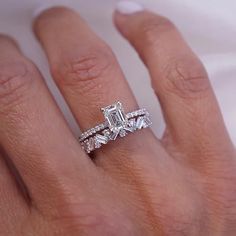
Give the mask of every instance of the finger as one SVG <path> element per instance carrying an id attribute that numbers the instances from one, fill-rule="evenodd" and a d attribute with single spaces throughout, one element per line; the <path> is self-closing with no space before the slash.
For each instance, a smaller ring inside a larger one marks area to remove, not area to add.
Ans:
<path id="1" fill-rule="evenodd" d="M 137 105 L 133 95 L 113 54 L 106 44 L 102 40 L 96 36 L 78 14 L 66 8 L 52 8 L 41 14 L 35 23 L 35 31 L 47 54 L 49 61 L 52 73 L 56 82 L 67 101 L 82 130 L 85 130 L 104 120 L 100 108 L 104 107 L 119 101 L 123 103 L 126 111 L 131 111 L 137 108 Z M 141 140 L 139 135 L 135 136 L 127 137 L 125 141 L 122 140 L 116 147 L 116 151 L 123 150 L 132 150 Z M 105 153 L 117 156 L 112 148 L 103 149 Z M 146 131 L 141 135 L 148 135 Z"/>
<path id="2" fill-rule="evenodd" d="M 84 21 L 74 12 L 65 8 L 54 8 L 48 10 L 38 17 L 35 24 L 35 31 L 47 54 L 53 75 L 58 85 L 75 115 L 82 129 L 86 129 L 98 122 L 98 117 L 102 118 L 102 114 L 100 114 L 100 108 L 120 100 L 125 103 L 128 109 L 136 108 L 137 105 L 133 96 L 111 51 L 90 29 Z"/>
<path id="3" fill-rule="evenodd" d="M 115 23 L 120 31 L 130 42 L 136 49 L 147 66 L 151 74 L 153 87 L 161 102 L 167 126 L 168 132 L 177 147 L 183 151 L 187 150 L 193 153 L 193 149 L 197 156 L 200 150 L 208 152 L 210 148 L 216 146 L 222 149 L 229 140 L 218 105 L 205 70 L 198 58 L 194 54 L 185 42 L 178 31 L 170 21 L 165 18 L 137 7 L 138 12 L 129 11 L 130 14 L 124 14 L 124 8 L 120 5 L 119 11 L 115 12 Z"/>
<path id="4" fill-rule="evenodd" d="M 33 202 L 46 202 L 51 201 L 55 202 L 55 196 L 61 188 L 62 183 L 67 182 L 67 184 L 85 182 L 88 171 L 93 170 L 92 164 L 77 143 L 67 126 L 62 116 L 49 93 L 42 79 L 40 74 L 30 61 L 23 57 L 15 44 L 5 36 L 1 36 L 0 39 L 0 136 L 0 142 L 9 157 L 10 157 L 28 188 Z"/>

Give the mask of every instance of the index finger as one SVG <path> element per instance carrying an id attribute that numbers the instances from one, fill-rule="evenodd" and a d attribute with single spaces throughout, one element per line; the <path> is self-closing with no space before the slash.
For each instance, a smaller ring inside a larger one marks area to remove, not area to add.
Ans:
<path id="1" fill-rule="evenodd" d="M 34 202 L 39 203 L 51 201 L 55 202 L 55 196 L 60 195 L 62 182 L 66 185 L 77 184 L 81 182 L 86 183 L 86 177 L 94 173 L 92 163 L 84 153 L 70 131 L 62 115 L 51 96 L 39 72 L 33 64 L 22 55 L 15 43 L 4 36 L 0 36 L 0 41 L 0 142 L 4 149 L 15 165 L 27 187 Z"/>
<path id="2" fill-rule="evenodd" d="M 141 8 L 137 8 L 138 12 L 132 12 L 128 14 L 117 11 L 115 15 L 115 21 L 118 28 L 123 35 L 136 49 L 147 66 L 151 75 L 153 87 L 161 103 L 170 136 L 175 145 L 178 149 L 187 153 L 191 160 L 187 157 L 187 161 L 194 161 L 202 151 L 207 152 L 213 151 L 213 147 L 220 153 L 225 152 L 225 148 L 230 142 L 228 134 L 225 128 L 222 116 L 215 96 L 205 69 L 200 61 L 187 44 L 175 26 L 166 18 Z"/>

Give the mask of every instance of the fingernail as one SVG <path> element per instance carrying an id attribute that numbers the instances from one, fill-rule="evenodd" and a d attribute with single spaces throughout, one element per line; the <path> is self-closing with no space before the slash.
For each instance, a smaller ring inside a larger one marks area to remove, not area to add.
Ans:
<path id="1" fill-rule="evenodd" d="M 121 0 L 123 1 L 119 1 L 116 6 L 116 9 L 119 13 L 127 15 L 130 15 L 135 13 L 140 12 L 144 10 L 144 6 L 141 4 L 137 2 L 133 1 L 125 0 Z"/>
<path id="2" fill-rule="evenodd" d="M 45 11 L 54 7 L 65 7 L 65 5 L 53 3 L 46 3 L 42 4 L 39 4 L 34 11 L 32 15 L 34 19 L 38 17 L 40 15 Z"/>

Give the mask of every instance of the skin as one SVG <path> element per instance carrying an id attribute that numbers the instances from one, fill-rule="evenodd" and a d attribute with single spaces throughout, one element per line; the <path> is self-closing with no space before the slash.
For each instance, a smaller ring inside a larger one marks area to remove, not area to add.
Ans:
<path id="1" fill-rule="evenodd" d="M 231 236 L 236 235 L 236 165 L 235 150 L 224 125 L 223 119 L 204 67 L 185 42 L 175 26 L 167 19 L 147 11 L 128 15 L 114 14 L 114 21 L 121 34 L 132 44 L 149 70 L 153 88 L 161 104 L 166 123 L 166 130 L 162 139 L 158 140 L 150 130 L 143 130 L 112 143 L 95 152 L 91 159 L 85 154 L 70 130 L 49 91 L 39 71 L 20 51 L 15 42 L 7 36 L 0 36 L 0 140 L 1 147 L 0 170 L 0 235 L 6 236 L 50 236 L 54 235 L 87 236 L 142 236 L 146 235 Z M 119 100 L 126 105 L 127 112 L 137 108 L 137 103 L 111 50 L 101 39 L 96 36 L 78 14 L 66 8 L 52 8 L 42 13 L 35 21 L 34 30 L 46 53 L 54 80 L 68 104 L 81 129 L 84 130 L 104 120 L 98 109 Z"/>

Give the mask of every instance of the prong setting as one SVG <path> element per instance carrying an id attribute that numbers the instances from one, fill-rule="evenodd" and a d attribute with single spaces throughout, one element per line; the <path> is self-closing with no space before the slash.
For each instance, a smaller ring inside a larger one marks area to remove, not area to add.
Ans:
<path id="1" fill-rule="evenodd" d="M 123 106 L 121 102 L 117 102 L 109 106 L 100 109 L 104 113 L 105 123 L 99 124 L 85 132 L 81 135 L 79 139 L 82 147 L 85 151 L 85 152 L 90 153 L 95 150 L 100 148 L 110 142 L 115 140 L 119 137 L 123 138 L 129 134 L 142 129 L 150 127 L 151 123 L 150 119 L 149 114 L 145 109 L 141 109 L 125 114 Z"/>

